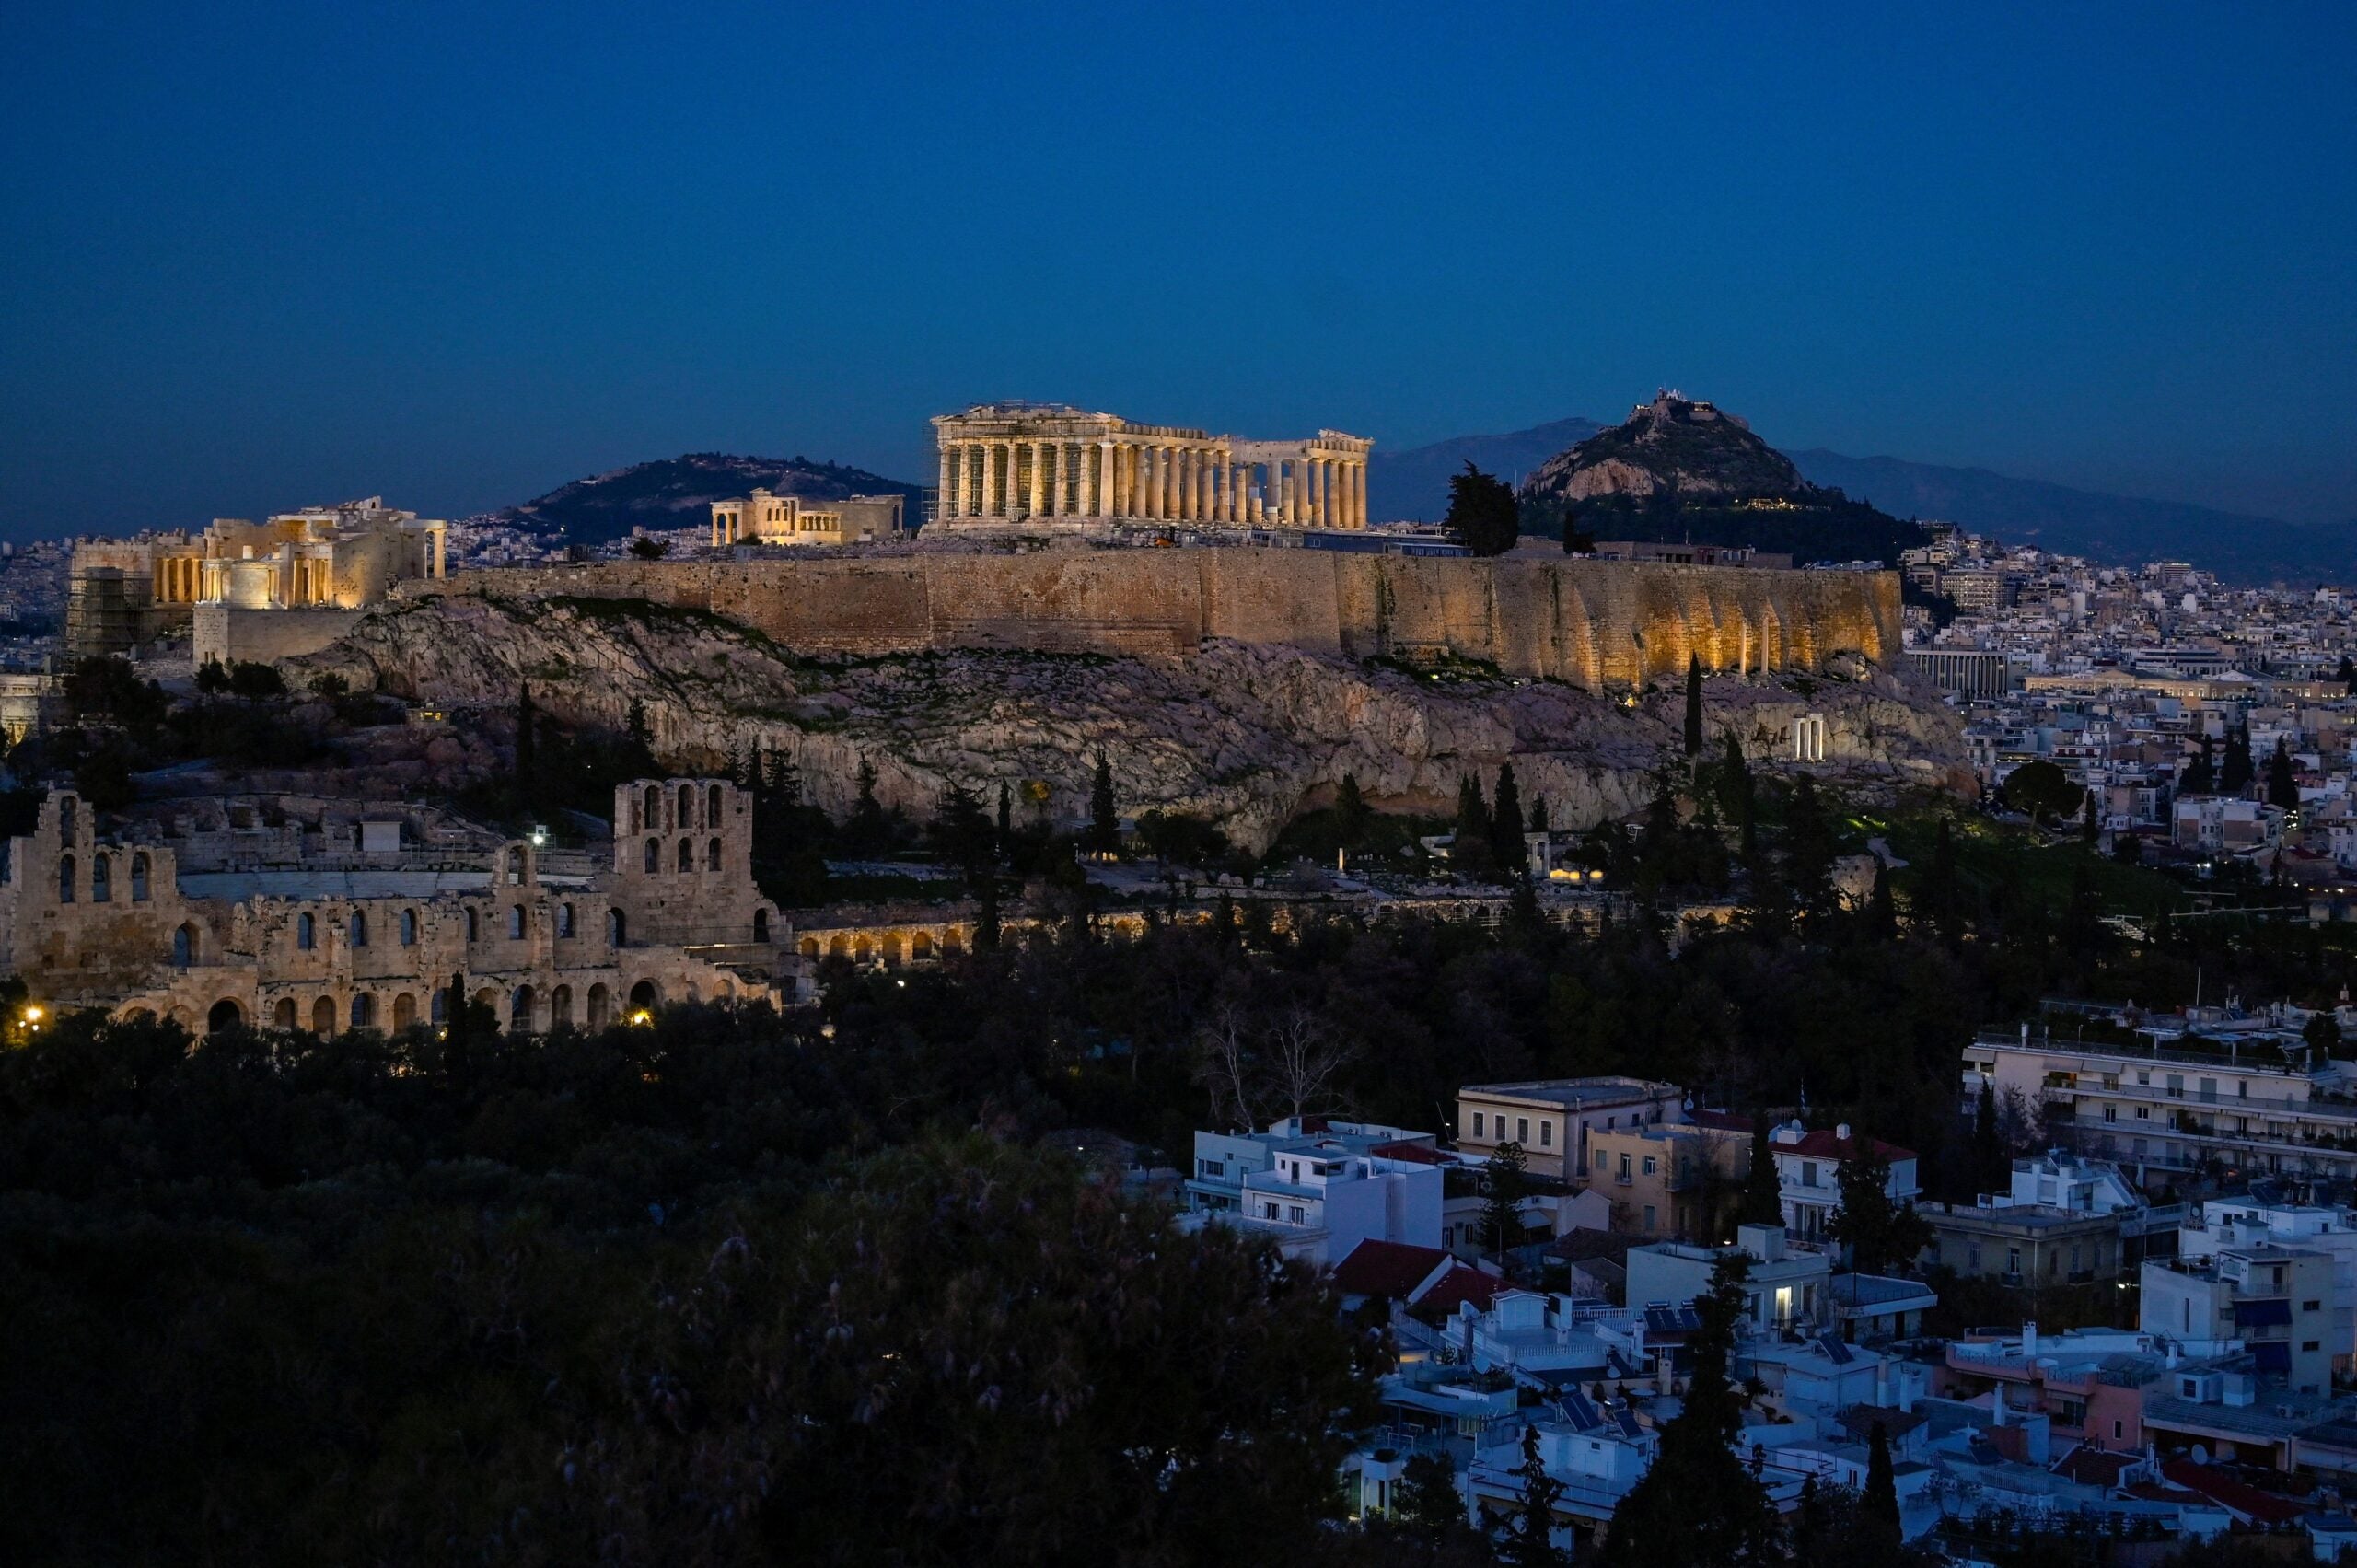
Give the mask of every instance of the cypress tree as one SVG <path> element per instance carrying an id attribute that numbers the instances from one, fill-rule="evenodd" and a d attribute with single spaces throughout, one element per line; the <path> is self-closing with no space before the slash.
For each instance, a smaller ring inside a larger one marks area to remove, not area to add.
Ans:
<path id="1" fill-rule="evenodd" d="M 1869 940 L 1878 942 L 1890 941 L 1898 935 L 1898 926 L 1895 904 L 1888 870 L 1878 860 L 1866 909 L 1865 929 Z"/>
<path id="2" fill-rule="evenodd" d="M 2336 678 L 2343 684 L 2348 695 L 2357 695 L 2357 661 L 2352 661 L 2351 657 L 2344 656 L 2340 665 Z"/>
<path id="3" fill-rule="evenodd" d="M 1546 796 L 1542 795 L 1534 798 L 1529 816 L 1529 830 L 1536 833 L 1546 833 L 1550 831 Z"/>
<path id="4" fill-rule="evenodd" d="M 2177 793 L 2182 796 L 2204 796 L 2213 794 L 2217 788 L 2212 739 L 2206 735 L 2201 738 L 2200 753 L 2195 761 L 2189 766 L 2179 781 Z"/>
<path id="5" fill-rule="evenodd" d="M 1473 877 L 1487 867 L 1492 833 L 1489 808 L 1483 798 L 1478 778 L 1469 773 L 1461 776 L 1458 800 L 1450 851 L 1450 865 L 1461 874 Z"/>
<path id="6" fill-rule="evenodd" d="M 1701 686 L 1701 674 L 1698 655 L 1689 654 L 1689 664 L 1686 678 L 1684 722 L 1684 751 L 1690 758 L 1700 755 L 1703 743 Z"/>
<path id="7" fill-rule="evenodd" d="M 2228 743 L 2220 778 L 2220 790 L 2227 796 L 2240 796 L 2251 784 L 2255 776 L 2255 768 L 2250 748 L 2247 725 L 2235 726 L 2229 733 Z"/>
<path id="8" fill-rule="evenodd" d="M 1002 780 L 997 797 L 995 825 L 1000 854 L 1004 854 L 1011 837 L 1011 790 L 1008 784 Z"/>
<path id="9" fill-rule="evenodd" d="M 1510 761 L 1501 765 L 1491 811 L 1491 852 L 1499 872 L 1512 876 L 1526 863 L 1526 850 L 1522 836 L 1523 814 L 1516 778 Z"/>
<path id="10" fill-rule="evenodd" d="M 1754 1118 L 1748 1167 L 1741 1191 L 1737 1215 L 1738 1224 L 1782 1225 L 1781 1185 L 1771 1136 L 1771 1118 L 1763 1108 Z"/>
<path id="11" fill-rule="evenodd" d="M 1741 1568 L 1782 1562 L 1779 1520 L 1763 1484 L 1735 1451 L 1743 1408 L 1727 1374 L 1751 1261 L 1738 1251 L 1721 1255 L 1707 1290 L 1693 1302 L 1701 1326 L 1688 1337 L 1692 1365 L 1680 1413 L 1661 1427 L 1659 1453 L 1652 1466 L 1615 1509 L 1602 1555 L 1604 1562 L 1633 1568 Z"/>
<path id="12" fill-rule="evenodd" d="M 2081 818 L 2081 831 L 2083 839 L 2091 842 L 2099 839 L 2101 821 L 2096 792 L 2090 785 L 2084 792 Z"/>
<path id="13" fill-rule="evenodd" d="M 1871 1554 L 1868 1560 L 1886 1562 L 1896 1559 L 1904 1542 L 1903 1528 L 1887 1434 L 1883 1423 L 1875 1420 L 1872 1428 L 1867 1472 L 1860 1504 L 1860 1543 Z"/>
<path id="14" fill-rule="evenodd" d="M 1525 1194 L 1527 1162 L 1520 1144 L 1510 1142 L 1497 1145 L 1484 1170 L 1486 1191 L 1484 1226 L 1495 1253 L 1502 1258 L 1509 1248 L 1521 1244 L 1523 1228 L 1517 1205 Z"/>
<path id="15" fill-rule="evenodd" d="M 1357 849 L 1364 841 L 1369 822 L 1370 814 L 1354 773 L 1345 772 L 1338 788 L 1335 809 L 1337 830 L 1341 844 L 1347 849 Z"/>
<path id="16" fill-rule="evenodd" d="M 1522 1483 L 1522 1496 L 1495 1547 L 1495 1560 L 1508 1568 L 1567 1568 L 1570 1555 L 1553 1544 L 1554 1507 L 1565 1488 L 1547 1473 L 1542 1461 L 1538 1432 L 1535 1424 L 1525 1427 L 1522 1442 L 1522 1461 L 1515 1472 Z"/>
<path id="17" fill-rule="evenodd" d="M 2269 761 L 2266 792 L 2268 804 L 2290 811 L 2299 808 L 2300 797 L 2294 768 L 2284 738 L 2279 736 Z"/>
<path id="18" fill-rule="evenodd" d="M 519 804 L 529 807 L 536 797 L 538 769 L 536 737 L 536 710 L 529 692 L 528 682 L 520 684 L 516 721 L 515 779 Z"/>
<path id="19" fill-rule="evenodd" d="M 1089 848 L 1097 853 L 1109 854 L 1117 852 L 1120 846 L 1120 830 L 1111 770 L 1107 757 L 1101 750 L 1097 756 L 1090 796 Z"/>

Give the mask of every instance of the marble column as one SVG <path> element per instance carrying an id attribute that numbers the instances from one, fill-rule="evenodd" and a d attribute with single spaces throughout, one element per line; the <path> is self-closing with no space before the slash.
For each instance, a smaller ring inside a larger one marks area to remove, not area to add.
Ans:
<path id="1" fill-rule="evenodd" d="M 1188 501 L 1191 453 L 1187 448 L 1174 446 L 1171 449 L 1171 497 L 1170 515 L 1173 520 L 1187 520 L 1190 515 Z"/>
<path id="2" fill-rule="evenodd" d="M 1035 441 L 1028 444 L 1031 449 L 1031 461 L 1028 496 L 1028 516 L 1038 517 L 1043 515 L 1046 497 L 1044 486 L 1045 473 L 1046 442 Z"/>
<path id="3" fill-rule="evenodd" d="M 946 517 L 950 515 L 953 508 L 952 482 L 952 447 L 945 443 L 939 452 L 939 475 L 936 494 L 936 517 Z"/>

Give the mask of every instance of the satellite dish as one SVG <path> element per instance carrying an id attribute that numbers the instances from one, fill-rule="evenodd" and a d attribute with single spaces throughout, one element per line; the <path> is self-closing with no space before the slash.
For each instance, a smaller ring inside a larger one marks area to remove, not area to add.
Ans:
<path id="1" fill-rule="evenodd" d="M 2205 1445 L 2195 1444 L 2190 1451 L 2190 1458 L 2193 1463 L 2206 1466 L 2210 1461 L 2210 1456 Z"/>

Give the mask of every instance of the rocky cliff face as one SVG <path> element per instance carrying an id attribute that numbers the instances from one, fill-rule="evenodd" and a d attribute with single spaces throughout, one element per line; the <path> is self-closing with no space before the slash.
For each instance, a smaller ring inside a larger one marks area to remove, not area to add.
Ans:
<path id="1" fill-rule="evenodd" d="M 1525 797 L 1545 796 L 1554 823 L 1574 827 L 1640 810 L 1651 793 L 1651 770 L 1676 748 L 1683 697 L 1668 685 L 1629 706 L 1557 682 L 1487 678 L 1441 679 L 1331 656 L 1213 640 L 1189 658 L 980 651 L 807 658 L 720 616 L 633 601 L 447 596 L 385 606 L 296 674 L 337 671 L 354 685 L 445 703 L 509 703 L 525 679 L 544 709 L 570 721 L 620 726 L 634 700 L 643 703 L 658 756 L 681 770 L 718 770 L 753 748 L 783 750 L 795 761 L 816 802 L 840 813 L 851 805 L 859 761 L 873 763 L 883 800 L 927 815 L 948 784 L 1014 785 L 1019 802 L 1067 822 L 1084 817 L 1095 756 L 1109 758 L 1125 814 L 1157 807 L 1213 817 L 1238 842 L 1263 848 L 1295 813 L 1324 802 L 1347 772 L 1378 808 L 1450 811 L 1460 774 L 1514 761 Z M 1828 715 L 1829 761 L 1858 777 L 1939 784 L 1961 758 L 1958 733 L 1946 710 L 1913 702 L 1887 676 L 1855 681 L 1710 682 L 1706 701 L 1711 733 L 1732 726 L 1755 757 L 1791 756 L 1793 725 L 1806 712 Z"/>

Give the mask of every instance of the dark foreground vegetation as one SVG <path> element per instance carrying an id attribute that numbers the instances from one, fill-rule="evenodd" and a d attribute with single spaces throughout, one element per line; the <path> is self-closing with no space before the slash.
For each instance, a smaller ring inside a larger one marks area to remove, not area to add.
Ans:
<path id="1" fill-rule="evenodd" d="M 510 1040 L 463 1006 L 450 1033 L 186 1037 L 169 1027 L 70 1016 L 0 1051 L 0 1560 L 51 1562 L 1482 1562 L 1494 1550 L 1430 1506 L 1368 1532 L 1336 1528 L 1335 1464 L 1366 1420 L 1382 1334 L 1341 1320 L 1329 1288 L 1233 1235 L 1183 1236 L 1116 1173 L 1051 1152 L 1099 1129 L 1184 1163 L 1193 1129 L 1333 1109 L 1446 1132 L 1460 1085 L 1544 1074 L 1626 1073 L 1681 1082 L 1708 1103 L 1852 1121 L 1918 1151 L 1933 1197 L 1970 1197 L 2038 1137 L 2034 1122 L 1957 1115 L 1958 1050 L 1980 1026 L 2008 1027 L 2056 993 L 2170 1006 L 2194 993 L 2327 1004 L 2357 969 L 2346 940 L 2235 909 L 2173 920 L 2184 889 L 2086 845 L 1930 806 L 1869 817 L 1695 741 L 1684 782 L 1667 780 L 1643 831 L 1590 834 L 1586 858 L 1632 898 L 1597 935 L 1550 925 L 1526 885 L 1498 927 L 1273 915 L 1253 898 L 1159 915 L 1138 941 L 1103 936 L 1075 873 L 1043 904 L 1058 920 L 928 970 L 859 973 L 832 961 L 819 1010 L 670 1008 L 646 1026 Z M 990 900 L 1071 854 L 1011 827 L 1009 803 L 959 796 L 923 830 L 864 808 L 826 824 L 772 761 L 744 766 L 773 811 L 757 857 L 769 878 L 824 880 L 819 852 L 923 842 Z M 1629 1533 L 1656 1566 L 1704 1561 L 1730 1539 L 1761 1561 L 1875 1559 L 1838 1497 L 1816 1519 L 1767 1527 L 1717 1479 L 1698 1423 Z M 586 744 L 553 730 L 527 741 L 501 805 L 538 812 L 638 760 L 638 735 Z M 1457 824 L 1469 867 L 1545 805 L 1469 781 Z M 1406 847 L 1351 791 L 1299 831 L 1358 855 Z M 1876 837 L 1904 859 L 1855 904 L 1833 896 L 1833 862 Z M 1144 853 L 1207 865 L 1229 852 L 1207 830 L 1165 821 Z M 1733 925 L 1674 937 L 1667 911 L 1695 896 L 1734 902 Z M 141 690 L 104 688 L 91 698 L 138 710 Z M 1109 784 L 1087 833 L 1112 830 Z"/>

